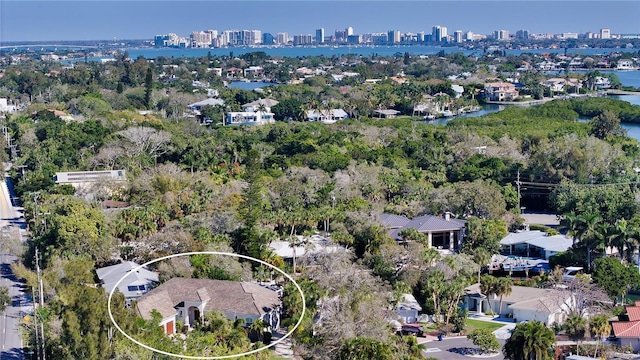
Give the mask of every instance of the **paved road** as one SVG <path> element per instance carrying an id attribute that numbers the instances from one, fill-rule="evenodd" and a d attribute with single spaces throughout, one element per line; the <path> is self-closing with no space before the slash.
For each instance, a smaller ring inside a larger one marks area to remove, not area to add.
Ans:
<path id="1" fill-rule="evenodd" d="M 428 358 L 430 357 L 445 360 L 464 360 L 475 359 L 471 357 L 461 354 L 461 350 L 466 348 L 473 349 L 477 349 L 473 342 L 465 337 L 456 337 L 448 338 L 444 337 L 443 341 L 431 340 L 427 340 L 426 342 L 418 341 L 425 345 L 427 349 L 423 351 L 423 355 Z M 503 359 L 504 357 L 501 352 L 492 357 L 482 357 L 482 359 Z M 505 340 L 498 340 L 503 347 Z"/>
<path id="2" fill-rule="evenodd" d="M 24 311 L 28 310 L 30 304 L 28 298 L 23 292 L 23 286 L 12 273 L 10 267 L 11 263 L 17 261 L 16 256 L 10 255 L 5 252 L 3 244 L 0 244 L 0 274 L 0 285 L 8 288 L 12 301 L 4 313 L 0 315 L 0 360 L 13 360 L 24 359 L 22 347 L 22 341 L 19 326 Z M 0 181 L 0 227 L 3 234 L 3 239 L 7 236 L 16 236 L 20 237 L 19 223 L 19 219 L 11 203 L 7 187 L 5 181 Z"/>

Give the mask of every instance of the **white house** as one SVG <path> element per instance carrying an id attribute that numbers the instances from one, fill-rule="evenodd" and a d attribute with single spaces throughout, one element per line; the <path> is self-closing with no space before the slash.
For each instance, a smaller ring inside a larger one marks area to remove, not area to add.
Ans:
<path id="1" fill-rule="evenodd" d="M 331 124 L 337 121 L 342 120 L 348 118 L 348 114 L 342 109 L 332 109 L 328 110 L 308 110 L 306 114 L 306 121 L 319 121 L 326 124 Z"/>
<path id="2" fill-rule="evenodd" d="M 158 311 L 162 318 L 159 324 L 168 335 L 176 332 L 175 325 L 178 320 L 182 322 L 190 328 L 208 312 L 217 311 L 222 313 L 231 320 L 243 319 L 248 326 L 258 319 L 265 321 L 269 329 L 279 327 L 280 323 L 282 303 L 277 292 L 254 283 L 205 279 L 172 278 L 138 299 L 136 308 L 140 316 L 147 320 L 152 319 L 153 310 Z"/>
<path id="3" fill-rule="evenodd" d="M 6 98 L 0 98 L 0 113 L 14 113 L 16 110 L 16 106 L 8 103 L 8 99 Z"/>
<path id="4" fill-rule="evenodd" d="M 160 282 L 157 274 L 131 261 L 127 261 L 122 263 L 102 268 L 96 269 L 96 273 L 105 291 L 109 293 L 114 289 L 118 281 L 122 280 L 118 286 L 118 290 L 124 294 L 126 300 L 129 301 L 138 298 L 149 291 Z"/>
<path id="5" fill-rule="evenodd" d="M 503 318 L 513 318 L 515 322 L 528 321 L 538 321 L 548 325 L 557 324 L 561 324 L 565 321 L 568 310 L 567 304 L 571 304 L 572 299 L 569 298 L 563 299 L 564 296 L 571 296 L 554 289 L 546 289 L 518 286 L 511 286 L 512 293 L 508 295 L 504 295 L 502 299 L 502 307 L 500 310 L 500 297 L 494 294 L 486 295 L 481 293 L 480 288 L 480 284 L 478 283 L 465 288 L 464 303 L 465 307 L 471 312 L 481 313 L 492 312 Z"/>
<path id="6" fill-rule="evenodd" d="M 416 323 L 418 320 L 419 313 L 422 309 L 418 302 L 412 294 L 403 294 L 401 300 L 397 303 L 395 308 L 394 313 L 397 319 L 402 323 Z"/>
<path id="7" fill-rule="evenodd" d="M 514 255 L 530 257 L 536 257 L 543 258 L 547 260 L 553 255 L 568 250 L 573 244 L 573 240 L 563 235 L 557 235 L 549 236 L 545 233 L 537 230 L 534 231 L 525 231 L 513 233 L 509 233 L 506 237 L 500 240 L 501 250 L 502 254 L 507 255 Z"/>
<path id="8" fill-rule="evenodd" d="M 188 105 L 188 109 L 192 111 L 195 115 L 200 115 L 200 112 L 203 107 L 207 106 L 211 106 L 213 107 L 217 105 L 224 106 L 225 104 L 224 100 L 215 98 L 207 98 L 207 99 L 194 103 Z"/>

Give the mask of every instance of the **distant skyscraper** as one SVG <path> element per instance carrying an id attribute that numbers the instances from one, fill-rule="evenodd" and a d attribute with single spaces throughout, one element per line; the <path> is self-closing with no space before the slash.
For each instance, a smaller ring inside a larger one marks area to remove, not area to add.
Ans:
<path id="1" fill-rule="evenodd" d="M 353 27 L 347 27 L 345 31 L 347 36 L 350 36 L 354 34 L 354 30 Z"/>
<path id="2" fill-rule="evenodd" d="M 263 33 L 262 38 L 262 43 L 266 45 L 271 45 L 275 43 L 275 39 L 272 34 L 267 32 L 268 33 Z"/>
<path id="3" fill-rule="evenodd" d="M 610 39 L 611 37 L 611 32 L 609 28 L 604 28 L 600 29 L 600 38 L 603 39 Z"/>
<path id="4" fill-rule="evenodd" d="M 316 43 L 320 44 L 324 43 L 324 36 L 325 38 L 324 32 L 324 28 L 318 28 L 320 29 L 316 29 L 315 38 Z"/>
<path id="5" fill-rule="evenodd" d="M 286 44 L 288 41 L 288 34 L 285 32 L 280 32 L 282 33 L 277 33 L 276 43 L 279 44 Z"/>
<path id="6" fill-rule="evenodd" d="M 509 31 L 507 30 L 497 30 L 495 31 L 494 32 L 494 38 L 497 40 L 509 40 Z"/>
<path id="7" fill-rule="evenodd" d="M 456 30 L 453 35 L 454 41 L 455 43 L 459 43 L 463 42 L 463 32 L 460 30 Z"/>
<path id="8" fill-rule="evenodd" d="M 388 42 L 392 44 L 396 44 L 400 43 L 401 37 L 400 31 L 396 30 L 389 30 L 388 33 Z"/>
<path id="9" fill-rule="evenodd" d="M 293 41 L 293 45 L 305 45 L 312 44 L 313 38 L 314 37 L 310 34 L 306 34 L 308 35 L 294 35 Z"/>
<path id="10" fill-rule="evenodd" d="M 425 34 L 422 30 L 422 32 L 417 33 L 417 41 L 420 42 L 424 42 L 425 40 Z"/>
<path id="11" fill-rule="evenodd" d="M 528 40 L 529 38 L 529 34 L 528 30 L 518 30 L 516 33 L 516 38 L 520 40 Z"/>
<path id="12" fill-rule="evenodd" d="M 431 40 L 435 42 L 439 42 L 446 41 L 447 35 L 447 28 L 439 25 L 437 25 L 432 28 L 432 38 Z"/>

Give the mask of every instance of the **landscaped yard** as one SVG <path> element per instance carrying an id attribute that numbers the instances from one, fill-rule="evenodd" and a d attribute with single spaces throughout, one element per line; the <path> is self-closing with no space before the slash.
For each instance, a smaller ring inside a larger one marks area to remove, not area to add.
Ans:
<path id="1" fill-rule="evenodd" d="M 466 324 L 467 322 L 467 325 L 465 329 L 466 333 L 470 333 L 472 331 L 476 329 L 485 328 L 489 329 L 492 331 L 494 331 L 504 326 L 505 324 L 496 323 L 492 322 L 473 319 L 467 319 Z"/>

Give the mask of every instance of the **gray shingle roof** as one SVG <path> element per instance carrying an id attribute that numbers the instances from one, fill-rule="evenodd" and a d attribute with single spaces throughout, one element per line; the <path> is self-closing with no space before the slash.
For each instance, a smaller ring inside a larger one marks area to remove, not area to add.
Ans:
<path id="1" fill-rule="evenodd" d="M 431 215 L 425 215 L 418 217 L 414 218 L 408 223 L 403 228 L 414 228 L 421 232 L 432 231 L 446 231 L 459 230 L 465 227 L 466 221 L 452 218 L 448 220 L 435 216 Z"/>
<path id="2" fill-rule="evenodd" d="M 140 291 L 132 291 L 128 290 L 128 286 L 135 286 L 146 285 L 150 287 L 159 281 L 157 274 L 148 270 L 145 268 L 138 269 L 135 273 L 131 273 L 131 271 L 140 266 L 132 261 L 127 261 L 122 263 L 102 268 L 96 269 L 97 276 L 101 281 L 106 291 L 111 292 L 119 280 L 126 276 L 122 282 L 118 286 L 120 292 L 124 294 L 126 298 L 136 297 L 142 294 Z"/>
<path id="3" fill-rule="evenodd" d="M 411 220 L 404 216 L 386 213 L 382 213 L 379 217 L 380 222 L 385 226 L 392 228 L 401 228 L 408 224 Z"/>

